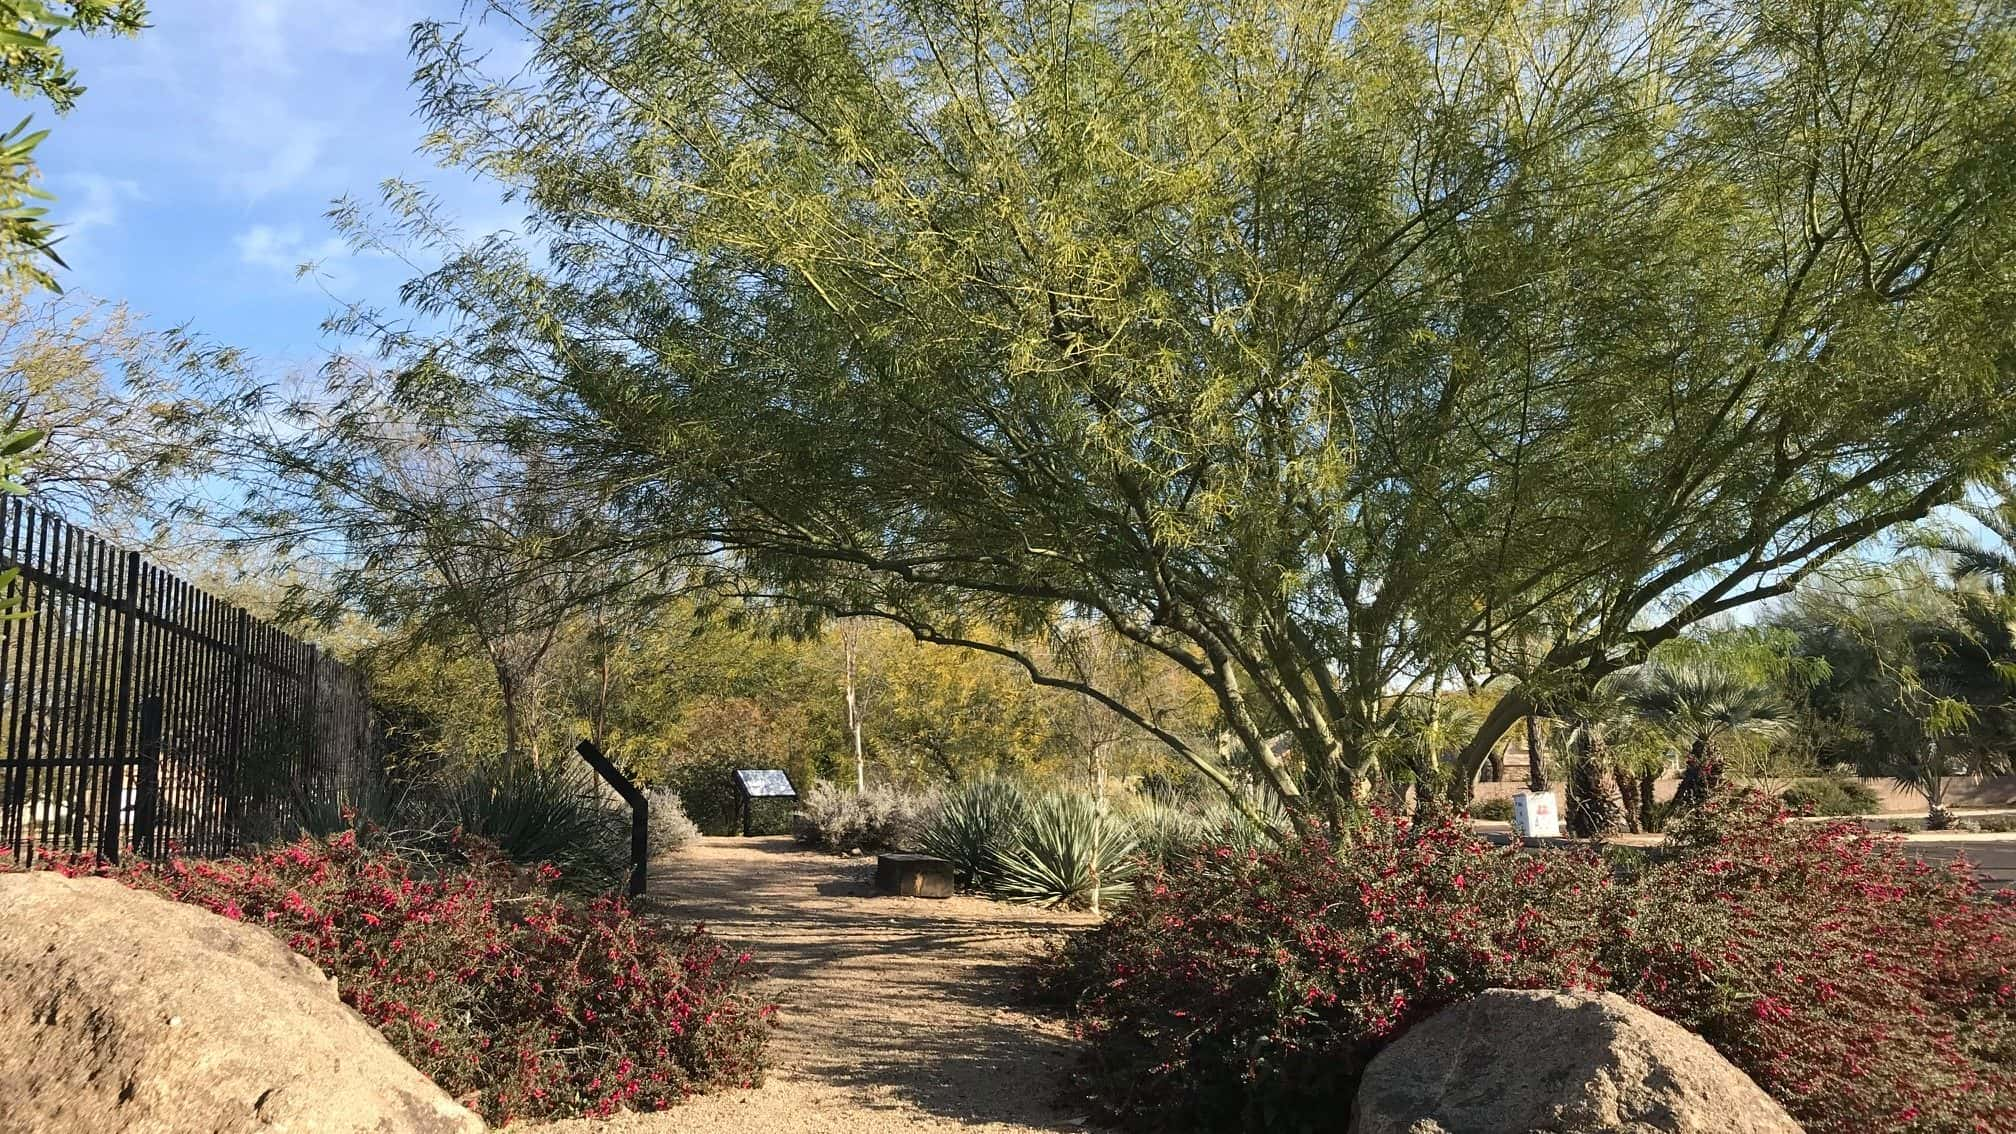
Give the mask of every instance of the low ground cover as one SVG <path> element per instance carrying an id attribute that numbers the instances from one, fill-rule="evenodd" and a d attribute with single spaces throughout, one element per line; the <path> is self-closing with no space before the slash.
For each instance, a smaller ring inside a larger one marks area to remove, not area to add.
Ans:
<path id="1" fill-rule="evenodd" d="M 751 961 L 698 928 L 674 929 L 641 917 L 619 898 L 580 898 L 559 889 L 556 868 L 522 871 L 480 841 L 460 840 L 451 855 L 416 856 L 347 832 L 326 841 L 310 839 L 228 860 L 133 860 L 114 866 L 87 856 L 47 858 L 44 864 L 67 874 L 93 874 L 266 927 L 337 980 L 340 994 L 423 1073 L 494 1123 L 529 1117 L 609 1114 L 619 1108 L 657 1110 L 693 1093 L 760 1081 L 772 1008 L 750 993 Z"/>
<path id="2" fill-rule="evenodd" d="M 1453 824 L 1418 825 L 1385 814 L 1343 833 L 1262 850 L 1206 849 L 1165 865 L 1144 880 L 1140 897 L 1100 927 L 1072 939 L 1036 972 L 1038 990 L 1071 1006 L 1088 1044 L 1080 1085 L 1105 1112 L 1140 1129 L 1309 1130 L 1348 1107 L 1365 1064 L 1410 1024 L 1487 987 L 1614 990 L 1698 1032 L 1781 1102 L 1814 1134 L 1880 1129 L 1948 1134 L 2016 1128 L 2016 903 L 1984 893 L 1969 874 L 1916 862 L 1895 842 L 1851 824 L 1794 824 L 1775 802 L 1750 794 L 1721 798 L 1678 819 L 1663 854 L 1623 860 L 1577 851 L 1535 853 L 1496 847 Z"/>

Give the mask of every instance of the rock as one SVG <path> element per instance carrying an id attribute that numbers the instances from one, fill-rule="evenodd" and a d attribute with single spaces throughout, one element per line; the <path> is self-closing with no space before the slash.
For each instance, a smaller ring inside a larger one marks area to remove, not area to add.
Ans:
<path id="1" fill-rule="evenodd" d="M 337 1134 L 480 1134 L 485 1126 L 400 1057 L 370 1024 L 338 1000 L 335 983 L 267 931 L 108 881 L 38 872 L 0 875 L 0 1134 L 182 1134 Z"/>
<path id="2" fill-rule="evenodd" d="M 927 855 L 900 853 L 877 856 L 876 889 L 881 894 L 930 898 L 950 898 L 954 891 L 954 874 L 952 864 L 946 860 Z"/>
<path id="3" fill-rule="evenodd" d="M 1598 996 L 1500 989 L 1451 1007 L 1415 1026 L 1371 1062 L 1353 1109 L 1352 1134 L 1800 1134 L 1800 1128 L 1772 1098 L 1704 1041 L 1674 1023 L 1611 993 Z"/>

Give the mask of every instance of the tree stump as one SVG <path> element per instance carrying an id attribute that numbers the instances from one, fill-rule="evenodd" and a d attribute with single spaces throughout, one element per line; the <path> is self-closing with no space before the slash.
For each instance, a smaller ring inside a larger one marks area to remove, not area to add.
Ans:
<path id="1" fill-rule="evenodd" d="M 943 859 L 921 854 L 880 854 L 877 859 L 876 890 L 880 894 L 940 899 L 951 897 L 954 891 L 954 875 L 951 863 Z"/>

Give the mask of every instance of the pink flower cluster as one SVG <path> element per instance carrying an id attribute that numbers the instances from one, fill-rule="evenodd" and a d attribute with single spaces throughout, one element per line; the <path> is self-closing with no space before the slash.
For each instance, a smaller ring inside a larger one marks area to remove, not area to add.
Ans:
<path id="1" fill-rule="evenodd" d="M 90 858 L 44 858 L 44 865 L 71 874 L 96 874 L 266 927 L 338 980 L 343 999 L 380 1029 L 410 1062 L 491 1121 L 662 1108 L 693 1092 L 759 1081 L 773 1008 L 750 995 L 750 955 L 733 953 L 699 927 L 675 930 L 640 916 L 618 899 L 577 900 L 556 890 L 557 871 L 519 871 L 485 848 L 464 843 L 454 861 L 429 870 L 405 856 L 364 846 L 347 833 L 327 842 L 308 841 L 228 860 L 137 860 L 115 867 Z"/>
<path id="2" fill-rule="evenodd" d="M 1966 874 L 1915 862 L 1896 841 L 1847 826 L 1790 825 L 1775 803 L 1753 796 L 1718 796 L 1676 825 L 1668 850 L 1651 864 L 1621 865 L 1584 852 L 1530 852 L 1494 846 L 1454 825 L 1416 826 L 1384 813 L 1331 838 L 1306 838 L 1263 853 L 1205 849 L 1144 882 L 1141 899 L 1051 957 L 1038 983 L 1071 999 L 1089 1047 L 1081 1082 L 1109 1113 L 1151 1129 L 1301 1130 L 1348 1108 L 1365 1064 L 1399 1033 L 1427 1015 L 1490 986 L 1615 990 L 1699 1032 L 1774 1095 L 1814 1134 L 1881 1129 L 1949 1134 L 2016 1129 L 2016 904 L 1987 894 Z"/>

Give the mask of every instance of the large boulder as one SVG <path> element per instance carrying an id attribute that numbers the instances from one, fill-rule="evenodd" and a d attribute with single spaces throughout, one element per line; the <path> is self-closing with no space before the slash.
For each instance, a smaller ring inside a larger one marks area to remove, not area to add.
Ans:
<path id="1" fill-rule="evenodd" d="M 1727 1062 L 1703 1040 L 1674 1023 L 1612 994 L 1592 996 L 1537 991 L 1491 990 L 1422 1021 L 1372 1060 L 1354 1105 L 1353 1134 L 1785 1134 L 1800 1134 L 1800 1126 L 1744 1073 Z"/>
<path id="2" fill-rule="evenodd" d="M 351 1134 L 481 1134 L 483 1124 L 402 1059 L 368 1023 L 339 1001 L 335 983 L 267 931 L 127 888 L 114 881 L 37 872 L 0 875 L 0 1134 L 183 1134 Z"/>

